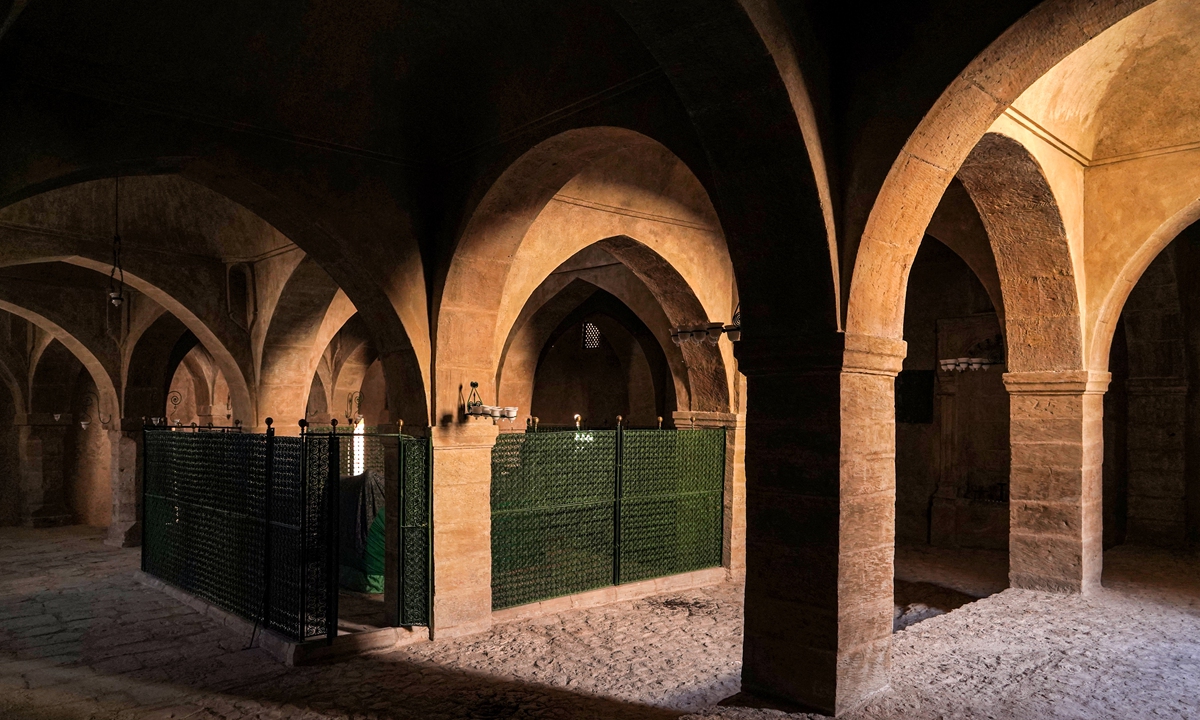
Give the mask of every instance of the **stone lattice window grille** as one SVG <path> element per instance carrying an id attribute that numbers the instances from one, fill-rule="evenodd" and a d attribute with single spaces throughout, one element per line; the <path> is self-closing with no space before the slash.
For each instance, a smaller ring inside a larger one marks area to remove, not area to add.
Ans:
<path id="1" fill-rule="evenodd" d="M 599 328 L 596 324 L 589 322 L 585 322 L 582 326 L 582 345 L 584 349 L 592 350 L 600 348 L 601 333 Z"/>

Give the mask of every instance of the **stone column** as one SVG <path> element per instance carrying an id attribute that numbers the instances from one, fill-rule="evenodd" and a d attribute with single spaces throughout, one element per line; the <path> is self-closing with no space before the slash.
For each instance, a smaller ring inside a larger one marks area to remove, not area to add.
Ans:
<path id="1" fill-rule="evenodd" d="M 432 428 L 433 480 L 433 528 L 434 596 L 431 632 L 435 638 L 455 637 L 485 630 L 491 626 L 491 453 L 500 429 L 489 419 L 469 418 L 459 423 Z"/>
<path id="2" fill-rule="evenodd" d="M 894 377 L 900 370 L 905 344 L 901 341 L 831 334 L 784 343 L 742 341 L 737 348 L 740 369 L 748 378 L 745 457 L 747 517 L 747 568 L 742 686 L 749 693 L 783 698 L 823 712 L 841 713 L 857 706 L 886 685 L 890 659 L 895 486 L 894 453 Z"/>
<path id="3" fill-rule="evenodd" d="M 1128 502 L 1127 540 L 1133 542 L 1149 542 L 1155 544 L 1179 544 L 1185 541 L 1186 505 L 1185 449 L 1188 382 L 1184 379 L 1172 377 L 1150 378 L 1131 378 L 1127 379 L 1128 410 L 1127 442 Z"/>
<path id="4" fill-rule="evenodd" d="M 132 547 L 141 545 L 140 505 L 141 501 L 141 419 L 121 419 L 122 430 L 107 430 L 108 439 L 112 449 L 111 474 L 112 516 L 104 544 L 116 547 Z"/>
<path id="5" fill-rule="evenodd" d="M 1057 592 L 1085 592 L 1100 585 L 1102 558 L 1103 395 L 1110 380 L 1109 373 L 1082 371 L 1012 372 L 1003 375 L 1010 397 L 1011 478 L 1010 483 L 1010 583 L 1011 587 Z"/>
<path id="6" fill-rule="evenodd" d="M 727 580 L 742 580 L 745 576 L 745 520 L 745 436 L 746 414 L 687 411 L 675 411 L 672 418 L 676 428 L 724 428 L 726 432 L 723 526 L 723 565 L 727 572 Z"/>
<path id="7" fill-rule="evenodd" d="M 74 518 L 66 505 L 65 490 L 65 454 L 64 439 L 67 428 L 72 419 L 70 414 L 63 415 L 57 420 L 46 414 L 27 415 L 26 424 L 18 424 L 18 459 L 23 503 L 22 514 L 23 524 L 32 527 L 48 527 L 72 524 Z"/>

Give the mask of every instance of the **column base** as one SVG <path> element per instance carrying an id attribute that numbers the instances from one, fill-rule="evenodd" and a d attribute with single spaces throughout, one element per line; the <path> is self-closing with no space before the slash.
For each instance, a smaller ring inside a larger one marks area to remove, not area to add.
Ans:
<path id="1" fill-rule="evenodd" d="M 128 523 L 110 524 L 104 542 L 108 546 L 122 548 L 137 547 L 141 545 L 142 528 L 139 522 Z"/>

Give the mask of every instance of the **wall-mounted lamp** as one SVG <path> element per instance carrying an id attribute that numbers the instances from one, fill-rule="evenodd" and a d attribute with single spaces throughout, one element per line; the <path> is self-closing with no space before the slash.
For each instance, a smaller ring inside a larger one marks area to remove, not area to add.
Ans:
<path id="1" fill-rule="evenodd" d="M 986 370 L 988 367 L 1002 363 L 987 358 L 977 357 L 965 357 L 961 358 L 956 358 L 939 360 L 940 369 L 946 372 L 962 372 L 968 370 Z"/>
<path id="2" fill-rule="evenodd" d="M 171 406 L 168 416 L 173 415 L 177 415 L 178 408 L 182 401 L 182 395 L 180 391 L 173 390 L 168 393 L 168 402 Z"/>
<path id="3" fill-rule="evenodd" d="M 998 335 L 976 343 L 966 350 L 967 357 L 947 358 L 938 360 L 940 369 L 945 372 L 962 372 L 968 370 L 987 370 L 990 366 L 1004 365 L 1004 346 L 1002 337 Z"/>
<path id="4" fill-rule="evenodd" d="M 121 238 L 119 232 L 119 175 L 114 180 L 114 231 L 112 251 L 113 256 L 112 269 L 110 273 L 110 281 L 108 291 L 108 299 L 114 307 L 119 307 L 123 304 L 124 277 L 121 258 Z"/>
<path id="5" fill-rule="evenodd" d="M 727 335 L 731 342 L 739 342 L 741 337 L 740 320 L 740 302 L 734 313 L 732 323 L 727 325 L 717 322 L 710 322 L 704 325 L 674 328 L 670 333 L 673 344 L 680 345 L 685 343 L 698 344 L 707 343 L 711 345 L 717 345 L 723 333 Z"/>
<path id="6" fill-rule="evenodd" d="M 362 418 L 361 412 L 361 406 L 363 398 L 362 393 L 358 391 L 349 392 L 347 399 L 346 418 L 349 423 L 354 423 Z"/>
<path id="7" fill-rule="evenodd" d="M 509 406 L 505 407 L 484 405 L 478 391 L 478 383 L 473 380 L 470 384 L 471 391 L 465 404 L 465 415 L 473 417 L 488 417 L 497 422 L 502 419 L 511 421 L 516 419 L 519 409 L 515 406 Z"/>
<path id="8" fill-rule="evenodd" d="M 93 392 L 89 392 L 84 395 L 82 403 L 83 407 L 83 417 L 80 421 L 80 425 L 83 430 L 87 429 L 92 420 L 91 413 L 91 408 L 95 407 L 97 417 L 101 423 L 106 425 L 111 422 L 111 415 L 107 417 L 101 412 L 99 396 Z"/>

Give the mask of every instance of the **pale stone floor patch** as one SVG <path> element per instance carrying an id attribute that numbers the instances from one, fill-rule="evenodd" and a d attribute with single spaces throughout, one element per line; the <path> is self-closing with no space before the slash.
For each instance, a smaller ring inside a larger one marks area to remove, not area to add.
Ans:
<path id="1" fill-rule="evenodd" d="M 51 530 L 0 529 L 0 718 L 50 720 L 152 718 L 670 718 L 689 712 L 728 718 L 784 717 L 776 711 L 712 707 L 739 689 L 741 615 L 740 586 L 724 585 L 501 625 L 485 634 L 315 667 L 286 669 L 220 624 L 133 580 L 139 552 L 104 547 L 96 530 L 70 528 Z M 1106 556 L 1108 589 L 1088 597 L 1066 597 L 1010 590 L 918 624 L 895 635 L 893 687 L 848 718 L 1121 718 L 1200 717 L 1200 565 L 1197 556 L 1121 549 Z"/>

